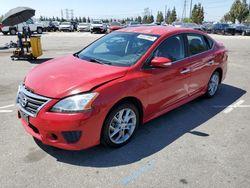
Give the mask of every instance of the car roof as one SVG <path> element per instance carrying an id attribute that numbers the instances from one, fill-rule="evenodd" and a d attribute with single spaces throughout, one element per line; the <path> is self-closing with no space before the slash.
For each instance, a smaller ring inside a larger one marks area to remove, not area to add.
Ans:
<path id="1" fill-rule="evenodd" d="M 118 32 L 128 32 L 141 33 L 145 34 L 160 35 L 160 36 L 162 35 L 173 34 L 171 33 L 186 32 L 190 31 L 192 32 L 196 32 L 195 30 L 187 28 L 179 28 L 172 26 L 140 26 L 136 27 L 129 27 L 118 30 Z"/>

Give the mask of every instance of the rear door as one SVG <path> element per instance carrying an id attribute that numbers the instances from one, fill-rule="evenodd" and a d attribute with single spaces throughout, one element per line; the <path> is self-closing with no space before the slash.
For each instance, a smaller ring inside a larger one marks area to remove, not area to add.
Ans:
<path id="1" fill-rule="evenodd" d="M 186 37 L 187 48 L 188 54 L 188 60 L 190 63 L 190 83 L 188 88 L 188 92 L 190 96 L 202 90 L 207 86 L 209 78 L 210 78 L 213 67 L 215 64 L 214 59 L 215 57 L 212 49 L 213 47 L 213 41 L 207 37 L 203 35 L 194 33 L 189 33 L 185 35 Z"/>

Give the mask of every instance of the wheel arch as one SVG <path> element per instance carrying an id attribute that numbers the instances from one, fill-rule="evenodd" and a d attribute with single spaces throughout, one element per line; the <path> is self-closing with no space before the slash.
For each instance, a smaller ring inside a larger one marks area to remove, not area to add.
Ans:
<path id="1" fill-rule="evenodd" d="M 123 98 L 116 102 L 109 111 L 106 117 L 109 115 L 114 108 L 123 103 L 129 102 L 133 104 L 137 107 L 139 114 L 140 118 L 139 123 L 141 125 L 143 121 L 143 117 L 144 113 L 142 102 L 136 97 L 132 96 L 128 96 L 128 97 Z"/>

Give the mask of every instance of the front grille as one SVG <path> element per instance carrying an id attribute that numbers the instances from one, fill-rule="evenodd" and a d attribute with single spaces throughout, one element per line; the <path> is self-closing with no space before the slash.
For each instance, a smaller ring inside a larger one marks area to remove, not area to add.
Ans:
<path id="1" fill-rule="evenodd" d="M 18 91 L 17 98 L 17 104 L 20 109 L 25 113 L 33 117 L 36 117 L 37 114 L 41 108 L 51 100 L 51 99 L 33 93 L 27 89 L 26 90 L 25 86 L 20 86 Z"/>

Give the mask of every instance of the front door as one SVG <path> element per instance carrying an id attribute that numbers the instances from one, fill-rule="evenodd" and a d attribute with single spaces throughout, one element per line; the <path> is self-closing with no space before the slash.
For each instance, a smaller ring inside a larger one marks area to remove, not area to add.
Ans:
<path id="1" fill-rule="evenodd" d="M 190 77 L 189 70 L 190 63 L 185 60 L 185 53 L 184 40 L 182 35 L 177 35 L 166 39 L 154 52 L 151 59 L 148 64 L 147 68 L 145 68 L 144 72 L 147 73 L 146 81 L 148 86 L 148 100 L 149 100 L 146 112 L 149 115 L 161 111 L 165 109 L 169 106 L 184 98 L 188 96 L 188 92 L 189 78 Z M 168 58 L 172 61 L 172 65 L 166 68 L 162 68 L 150 67 L 150 61 L 155 57 L 164 57 Z"/>

